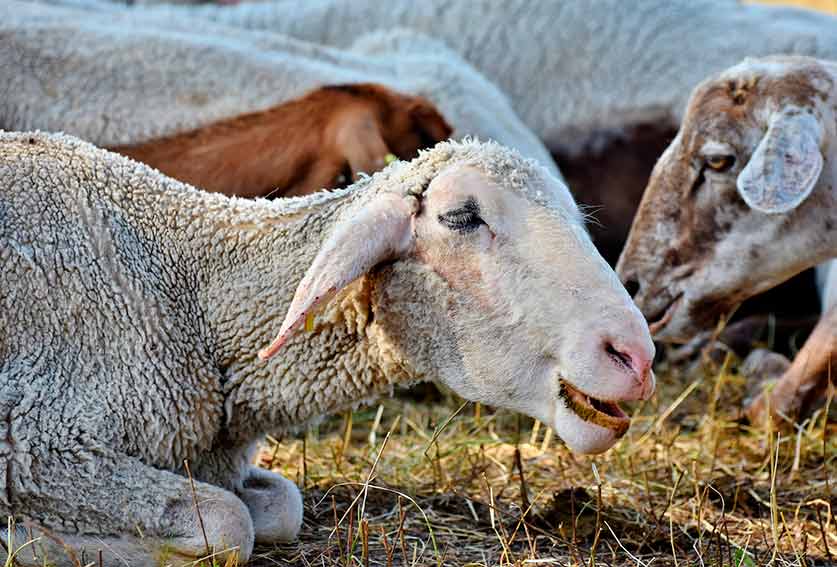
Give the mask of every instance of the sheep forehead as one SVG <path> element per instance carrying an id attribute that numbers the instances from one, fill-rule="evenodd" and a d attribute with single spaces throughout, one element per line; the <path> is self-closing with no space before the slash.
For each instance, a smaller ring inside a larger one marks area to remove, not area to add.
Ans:
<path id="1" fill-rule="evenodd" d="M 719 140 L 709 139 L 700 146 L 700 153 L 703 155 L 715 155 L 728 154 L 732 152 L 731 148 L 729 144 Z"/>
<path id="2" fill-rule="evenodd" d="M 493 180 L 479 170 L 467 164 L 453 164 L 441 171 L 430 183 L 425 193 L 426 198 L 431 198 L 435 208 L 444 208 L 453 204 L 463 195 L 482 195 L 488 190 L 493 190 L 495 185 Z"/>
<path id="3" fill-rule="evenodd" d="M 551 176 L 547 170 L 534 161 L 522 157 L 518 152 L 495 143 L 467 139 L 461 142 L 453 141 L 442 142 L 430 149 L 421 151 L 419 156 L 410 162 L 398 162 L 371 177 L 370 182 L 390 190 L 420 197 L 424 195 L 433 180 L 451 166 L 466 166 L 482 173 L 498 187 L 520 194 L 529 201 L 542 206 L 563 211 L 571 218 L 580 219 L 580 215 L 567 187 Z"/>
<path id="4" fill-rule="evenodd" d="M 530 201 L 520 201 L 521 195 L 515 191 L 506 191 L 495 179 L 471 164 L 465 163 L 454 163 L 442 170 L 430 183 L 424 194 L 428 207 L 433 210 L 440 210 L 459 205 L 461 200 L 466 197 L 472 197 L 484 205 L 491 203 L 497 204 L 512 198 L 519 204 L 518 208 L 526 208 Z"/>
<path id="5" fill-rule="evenodd" d="M 708 79 L 696 88 L 689 104 L 685 126 L 692 129 L 704 129 L 723 124 L 736 124 L 756 121 L 761 127 L 769 111 L 788 104 L 811 108 L 828 99 L 834 87 L 834 75 L 816 59 L 794 56 L 777 56 L 757 59 L 750 58 L 712 78 Z"/>
<path id="6" fill-rule="evenodd" d="M 687 161 L 701 154 L 713 153 L 713 144 L 718 146 L 715 153 L 729 153 L 721 150 L 721 144 L 734 153 L 749 150 L 761 137 L 772 115 L 778 110 L 817 109 L 829 96 L 834 87 L 834 74 L 820 62 L 812 58 L 791 56 L 778 56 L 758 59 L 748 59 L 699 85 L 691 98 L 678 144 L 679 150 L 676 155 L 670 155 L 666 161 L 673 159 Z"/>
<path id="7" fill-rule="evenodd" d="M 779 56 L 777 57 L 753 58 L 746 58 L 738 64 L 723 71 L 717 79 L 721 81 L 738 80 L 745 80 L 757 77 L 765 77 L 780 78 L 799 64 L 797 58 L 785 56 Z"/>
<path id="8" fill-rule="evenodd" d="M 790 75 L 798 74 L 816 82 L 822 79 L 822 74 L 827 72 L 830 62 L 807 56 L 797 55 L 773 55 L 762 57 L 747 57 L 739 63 L 721 72 L 718 76 L 718 80 L 724 81 L 757 77 L 763 77 L 768 80 L 780 80 Z"/>

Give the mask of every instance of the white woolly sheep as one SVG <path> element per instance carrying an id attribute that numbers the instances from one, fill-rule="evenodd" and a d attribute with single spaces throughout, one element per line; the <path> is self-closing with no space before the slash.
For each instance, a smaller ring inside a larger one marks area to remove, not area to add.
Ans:
<path id="1" fill-rule="evenodd" d="M 616 402 L 649 398 L 653 391 L 653 345 L 645 322 L 611 269 L 595 251 L 567 189 L 545 169 L 496 144 L 443 142 L 410 162 L 398 162 L 344 190 L 273 201 L 236 199 L 195 190 L 133 161 L 64 135 L 0 134 L 0 440 L 1 469 L 0 513 L 32 521 L 53 564 L 70 565 L 58 540 L 80 555 L 104 548 L 106 564 L 150 565 L 155 558 L 191 560 L 205 552 L 182 463 L 189 460 L 210 545 L 235 547 L 245 560 L 254 544 L 294 538 L 302 517 L 297 487 L 277 474 L 249 466 L 254 444 L 267 431 L 278 435 L 327 413 L 341 411 L 392 390 L 393 385 L 437 377 L 466 398 L 520 411 L 552 425 L 572 449 L 589 452 L 606 450 L 626 431 L 629 421 Z"/>
<path id="2" fill-rule="evenodd" d="M 657 339 L 672 341 L 686 339 L 715 322 L 742 300 L 771 288 L 800 272 L 837 256 L 837 63 L 805 57 L 781 56 L 747 60 L 703 82 L 693 93 L 682 128 L 656 166 L 617 269 L 649 322 Z M 816 329 L 768 397 L 772 414 L 792 416 L 827 390 L 830 369 L 837 367 L 837 309 L 832 302 L 837 287 L 831 274 L 831 290 L 823 289 L 825 311 Z M 758 420 L 766 413 L 766 397 L 751 406 L 750 417 Z"/>
<path id="3" fill-rule="evenodd" d="M 469 136 L 495 140 L 545 164 L 556 177 L 559 173 L 543 145 L 520 121 L 501 92 L 441 42 L 404 29 L 356 38 L 349 50 L 324 47 L 272 33 L 252 32 L 202 21 L 197 31 L 194 22 L 179 23 L 140 12 L 122 12 L 109 5 L 60 6 L 34 2 L 5 2 L 4 16 L 0 22 L 0 129 L 59 131 L 77 136 L 103 147 L 131 146 L 211 125 L 228 118 L 272 108 L 330 85 L 376 84 L 429 100 L 453 128 L 454 138 Z M 289 143 L 290 134 L 273 136 L 278 152 Z M 382 168 L 384 155 L 379 155 L 376 165 Z M 254 143 L 251 152 L 262 146 Z"/>

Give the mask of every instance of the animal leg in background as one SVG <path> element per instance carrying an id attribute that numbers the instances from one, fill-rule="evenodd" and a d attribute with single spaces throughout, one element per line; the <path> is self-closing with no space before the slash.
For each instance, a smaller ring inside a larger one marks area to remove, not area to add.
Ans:
<path id="1" fill-rule="evenodd" d="M 783 416 L 793 417 L 806 411 L 810 405 L 823 398 L 830 382 L 833 388 L 837 383 L 837 307 L 832 307 L 826 311 L 810 336 L 791 364 L 771 390 L 762 394 L 747 410 L 748 417 L 752 423 L 759 423 L 766 419 L 769 405 L 770 416 L 775 422 Z"/>

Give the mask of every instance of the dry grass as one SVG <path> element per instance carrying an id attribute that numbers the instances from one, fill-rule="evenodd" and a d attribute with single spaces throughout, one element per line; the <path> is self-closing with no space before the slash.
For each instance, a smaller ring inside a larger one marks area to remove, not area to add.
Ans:
<path id="1" fill-rule="evenodd" d="M 748 2 L 781 5 L 788 5 L 831 13 L 837 13 L 837 0 L 748 0 Z"/>
<path id="2" fill-rule="evenodd" d="M 546 428 L 511 413 L 489 411 L 450 397 L 433 405 L 392 399 L 375 408 L 328 421 L 302 438 L 271 444 L 260 455 L 261 462 L 305 486 L 306 518 L 299 543 L 273 549 L 258 549 L 252 564 L 261 567 L 272 565 L 733 565 L 737 566 L 837 564 L 837 436 L 837 424 L 820 411 L 802 427 L 781 432 L 742 426 L 737 421 L 744 383 L 733 369 L 711 367 L 684 375 L 676 369 L 660 368 L 660 387 L 653 401 L 635 407 L 633 427 L 622 441 L 605 455 L 594 457 L 573 456 Z"/>

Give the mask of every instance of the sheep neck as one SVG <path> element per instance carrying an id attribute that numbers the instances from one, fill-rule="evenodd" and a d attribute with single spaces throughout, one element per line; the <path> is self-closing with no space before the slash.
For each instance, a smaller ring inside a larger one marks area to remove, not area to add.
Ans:
<path id="1" fill-rule="evenodd" d="M 394 383 L 414 381 L 401 364 L 394 365 L 374 335 L 377 331 L 371 323 L 371 285 L 365 277 L 353 283 L 327 305 L 272 360 L 261 362 L 256 353 L 268 344 L 278 330 L 298 284 L 342 210 L 357 200 L 357 192 L 343 196 L 320 199 L 283 200 L 257 206 L 239 200 L 219 214 L 205 213 L 210 222 L 202 223 L 204 232 L 192 238 L 202 259 L 202 301 L 208 344 L 224 378 L 226 433 L 231 440 L 250 441 L 267 432 L 279 435 L 325 414 L 335 413 L 390 391 Z"/>

